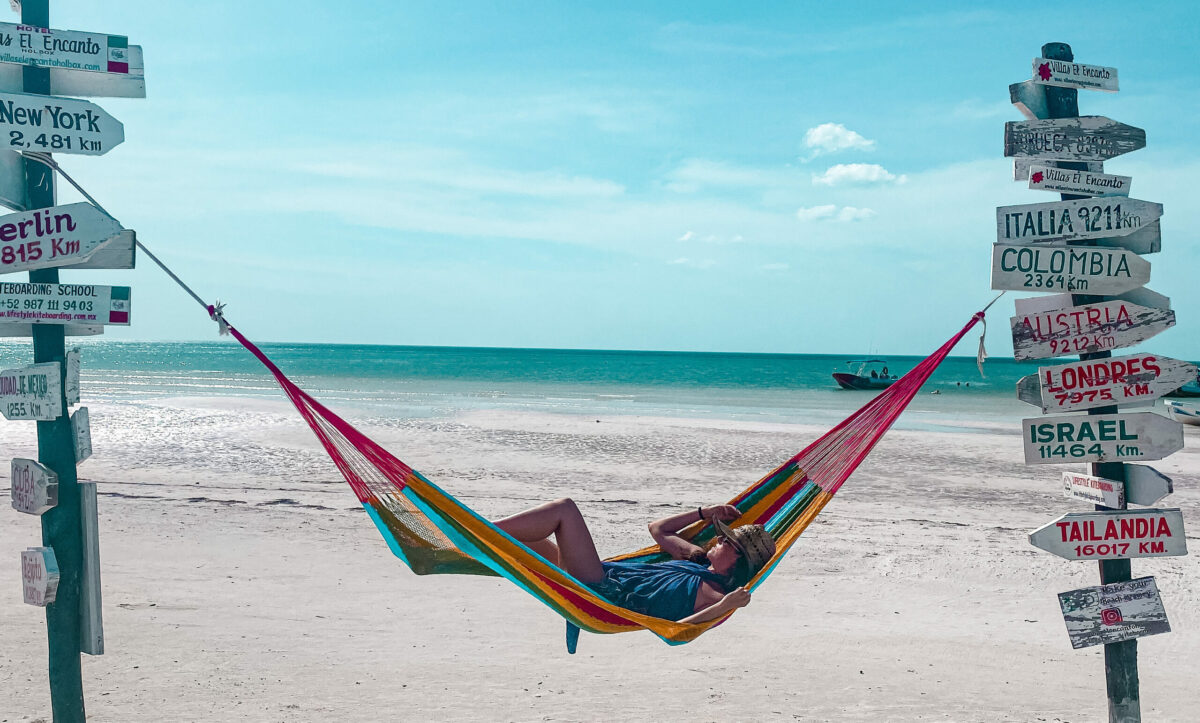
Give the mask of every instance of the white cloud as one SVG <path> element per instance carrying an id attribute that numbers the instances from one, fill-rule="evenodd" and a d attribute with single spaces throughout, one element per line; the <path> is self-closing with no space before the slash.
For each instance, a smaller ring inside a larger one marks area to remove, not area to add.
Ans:
<path id="1" fill-rule="evenodd" d="M 679 265 L 699 269 L 707 269 L 715 266 L 716 262 L 711 259 L 692 259 L 685 257 L 680 257 L 668 262 L 670 265 Z"/>
<path id="2" fill-rule="evenodd" d="M 694 232 L 689 230 L 687 231 L 676 240 L 680 242 L 685 242 L 690 241 L 694 239 L 696 235 Z"/>
<path id="3" fill-rule="evenodd" d="M 796 211 L 797 218 L 802 221 L 809 221 L 826 219 L 834 216 L 837 211 L 837 206 L 832 204 L 809 207 L 802 207 Z"/>
<path id="4" fill-rule="evenodd" d="M 875 211 L 869 208 L 858 208 L 847 206 L 839 210 L 838 220 L 846 222 L 869 219 L 877 215 Z"/>
<path id="5" fill-rule="evenodd" d="M 666 175 L 666 188 L 672 191 L 682 193 L 692 193 L 707 187 L 758 189 L 795 185 L 798 174 L 793 170 L 782 168 L 765 168 L 737 166 L 725 163 L 700 159 L 688 159 L 681 163 L 679 167 L 672 170 Z"/>
<path id="6" fill-rule="evenodd" d="M 856 163 L 852 164 L 838 164 L 830 167 L 822 174 L 813 174 L 813 184 L 831 186 L 849 184 L 872 184 L 889 182 L 902 183 L 908 181 L 906 176 L 893 174 L 880 165 L 876 164 L 867 164 Z"/>
<path id="7" fill-rule="evenodd" d="M 846 150 L 874 150 L 875 141 L 870 140 L 838 123 L 825 123 L 809 129 L 805 134 L 804 140 L 805 146 L 811 150 L 810 159 L 820 155 L 828 154 Z"/>
<path id="8" fill-rule="evenodd" d="M 834 220 L 840 222 L 850 222 L 868 219 L 878 214 L 870 208 L 858 208 L 850 206 L 846 206 L 839 209 L 834 203 L 811 207 L 802 207 L 796 211 L 796 217 L 802 221 L 813 221 Z"/>

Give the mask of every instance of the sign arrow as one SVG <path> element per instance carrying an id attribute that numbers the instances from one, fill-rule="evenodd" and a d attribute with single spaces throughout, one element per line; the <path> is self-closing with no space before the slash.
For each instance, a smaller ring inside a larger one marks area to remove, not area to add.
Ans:
<path id="1" fill-rule="evenodd" d="M 7 420 L 28 420 L 51 421 L 62 416 L 61 367 L 58 362 L 46 362 L 22 368 L 0 371 L 0 411 Z"/>
<path id="2" fill-rule="evenodd" d="M 1173 483 L 1171 478 L 1166 476 L 1149 466 L 1128 464 L 1124 466 L 1125 474 L 1126 503 L 1142 506 L 1151 506 L 1173 492 Z"/>
<path id="3" fill-rule="evenodd" d="M 1108 197 L 996 207 L 997 242 L 1025 244 L 1119 237 L 1133 233 L 1159 219 L 1163 212 L 1163 204 L 1122 197 Z"/>
<path id="4" fill-rule="evenodd" d="M 1079 247 L 1039 247 L 995 244 L 993 248 L 991 286 L 995 290 L 1048 291 L 1070 291 L 1076 293 L 1115 295 L 1140 287 L 1149 282 L 1151 267 L 1147 261 L 1128 251 Z"/>
<path id="5" fill-rule="evenodd" d="M 0 216 L 0 274 L 37 269 L 58 267 L 87 261 L 107 242 L 123 231 L 121 224 L 89 203 L 75 203 L 61 206 Z"/>
<path id="6" fill-rule="evenodd" d="M 1034 546 L 1068 560 L 1100 560 L 1187 555 L 1187 549 L 1182 515 L 1179 509 L 1113 510 L 1068 513 L 1029 534 L 1029 541 Z"/>
<path id="7" fill-rule="evenodd" d="M 41 515 L 58 504 L 58 477 L 53 471 L 34 460 L 19 458 L 14 458 L 11 464 L 11 491 L 12 507 L 23 514 Z"/>
<path id="8" fill-rule="evenodd" d="M 102 155 L 124 141 L 123 125 L 98 106 L 91 102 L 59 97 L 19 93 L 0 93 L 0 131 L 8 150 L 93 155 Z"/>
<path id="9" fill-rule="evenodd" d="M 1032 157 L 1068 160 L 1102 161 L 1146 147 L 1146 131 L 1101 116 L 1082 116 L 1069 118 L 1013 121 L 1005 123 L 1004 157 Z"/>
<path id="10" fill-rule="evenodd" d="M 1084 361 L 1054 367 L 1039 367 L 1037 374 L 1026 375 L 1017 384 L 1017 395 L 1019 400 L 1040 408 L 1043 413 L 1076 411 L 1105 406 L 1120 405 L 1137 406 L 1151 404 L 1196 377 L 1197 367 L 1190 363 L 1149 353 Z"/>
<path id="11" fill-rule="evenodd" d="M 1119 462 L 1129 460 L 1154 460 L 1161 459 L 1183 448 L 1183 430 L 1179 423 L 1152 412 L 1136 412 L 1126 414 L 1074 415 L 1023 419 L 1023 445 L 1026 464 L 1058 464 L 1076 462 Z"/>
<path id="12" fill-rule="evenodd" d="M 1168 310 L 1149 308 L 1118 299 L 1098 303 L 1026 314 L 1019 313 L 1010 319 L 1015 360 L 1038 359 L 1111 350 L 1135 345 L 1160 333 L 1175 324 L 1175 312 Z"/>

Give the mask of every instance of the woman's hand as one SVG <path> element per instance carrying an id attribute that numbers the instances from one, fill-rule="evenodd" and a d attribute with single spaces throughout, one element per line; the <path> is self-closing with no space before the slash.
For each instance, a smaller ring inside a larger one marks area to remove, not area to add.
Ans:
<path id="1" fill-rule="evenodd" d="M 732 505 L 721 505 L 703 508 L 703 515 L 706 520 L 719 519 L 723 521 L 728 521 L 736 519 L 741 516 L 741 511 L 736 507 Z"/>
<path id="2" fill-rule="evenodd" d="M 744 587 L 738 587 L 726 594 L 721 602 L 725 609 L 730 609 L 743 607 L 749 604 L 751 600 L 751 593 Z"/>

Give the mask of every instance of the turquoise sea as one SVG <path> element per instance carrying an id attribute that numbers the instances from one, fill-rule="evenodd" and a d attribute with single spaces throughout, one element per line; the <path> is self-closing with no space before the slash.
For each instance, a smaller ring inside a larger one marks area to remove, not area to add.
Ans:
<path id="1" fill-rule="evenodd" d="M 830 374 L 844 368 L 849 355 L 809 355 L 298 344 L 273 343 L 261 347 L 294 380 L 333 409 L 361 415 L 400 418 L 447 416 L 463 411 L 487 409 L 593 415 L 624 414 L 832 424 L 867 401 L 873 393 L 839 390 Z M 82 339 L 69 341 L 83 350 L 82 381 L 84 401 L 134 402 L 177 397 L 282 397 L 271 376 L 237 342 L 128 342 Z M 1015 400 L 1014 384 L 1022 376 L 1036 371 L 1036 364 L 989 358 L 981 378 L 974 357 L 951 357 L 942 365 L 901 420 L 901 427 L 937 427 L 1013 419 L 1034 411 Z M 7 368 L 31 363 L 32 351 L 27 341 L 0 342 L 0 364 Z M 920 357 L 888 357 L 893 373 L 904 373 L 920 361 Z"/>

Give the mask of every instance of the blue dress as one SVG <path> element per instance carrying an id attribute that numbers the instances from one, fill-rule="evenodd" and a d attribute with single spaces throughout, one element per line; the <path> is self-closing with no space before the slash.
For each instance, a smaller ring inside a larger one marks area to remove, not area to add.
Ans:
<path id="1" fill-rule="evenodd" d="M 686 560 L 672 560 L 658 563 L 602 562 L 606 578 L 589 586 L 613 604 L 650 616 L 675 621 L 694 613 L 697 595 L 702 581 L 712 581 L 725 590 L 725 578 L 710 571 L 704 565 Z"/>

